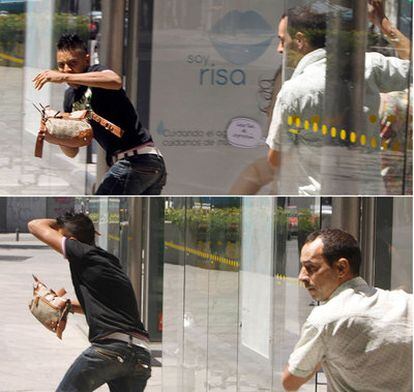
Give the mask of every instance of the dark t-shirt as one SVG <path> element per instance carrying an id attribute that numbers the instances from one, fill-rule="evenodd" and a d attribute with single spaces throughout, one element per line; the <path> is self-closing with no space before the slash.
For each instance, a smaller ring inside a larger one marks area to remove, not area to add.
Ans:
<path id="1" fill-rule="evenodd" d="M 67 239 L 64 246 L 65 256 L 69 261 L 72 280 L 76 295 L 84 311 L 89 328 L 89 341 L 93 342 L 113 332 L 127 332 L 138 333 L 147 337 L 148 335 L 141 321 L 133 289 L 130 281 L 121 268 L 119 261 L 115 256 L 98 247 L 85 244 L 76 240 Z"/>
<path id="2" fill-rule="evenodd" d="M 127 150 L 143 144 L 152 142 L 151 136 L 148 130 L 143 127 L 139 120 L 138 115 L 128 97 L 123 89 L 117 90 L 112 90 L 90 87 L 92 94 L 90 102 L 91 109 L 96 113 L 121 128 L 124 132 L 122 138 L 118 138 L 100 125 L 94 121 L 91 121 L 94 133 L 94 137 L 106 152 L 106 160 L 109 166 L 112 166 L 111 158 L 114 153 Z M 83 99 L 88 87 L 84 86 L 77 88 L 70 87 L 65 91 L 64 102 L 64 112 L 70 112 L 74 111 L 73 104 Z M 98 64 L 89 67 L 86 72 L 93 72 L 106 70 L 106 68 Z"/>

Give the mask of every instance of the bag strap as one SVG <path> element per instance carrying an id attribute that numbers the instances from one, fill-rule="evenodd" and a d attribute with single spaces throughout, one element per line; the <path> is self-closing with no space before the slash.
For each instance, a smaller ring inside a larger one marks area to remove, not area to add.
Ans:
<path id="1" fill-rule="evenodd" d="M 35 146 L 34 156 L 38 158 L 42 158 L 43 154 L 44 140 L 45 124 L 42 118 L 39 131 L 37 137 L 36 141 Z"/>
<path id="2" fill-rule="evenodd" d="M 66 305 L 64 309 L 61 314 L 60 318 L 56 327 L 56 331 L 55 332 L 58 338 L 61 339 L 62 339 L 62 335 L 64 330 L 66 326 L 67 320 L 68 315 L 71 309 L 71 303 L 69 299 L 66 301 Z"/>
<path id="3" fill-rule="evenodd" d="M 90 118 L 102 126 L 113 134 L 119 138 L 121 138 L 124 132 L 122 129 L 109 121 L 105 119 L 91 110 L 90 111 Z"/>

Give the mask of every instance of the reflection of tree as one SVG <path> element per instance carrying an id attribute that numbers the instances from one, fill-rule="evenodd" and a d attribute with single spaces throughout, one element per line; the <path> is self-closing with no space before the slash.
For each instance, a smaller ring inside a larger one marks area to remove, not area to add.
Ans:
<path id="1" fill-rule="evenodd" d="M 191 233 L 199 240 L 208 240 L 212 242 L 227 241 L 235 242 L 239 240 L 240 234 L 240 208 L 233 207 L 231 208 L 215 208 L 211 209 L 195 208 L 191 209 L 179 208 L 181 209 L 167 208 L 165 211 L 165 219 L 176 225 L 182 231 L 186 229 Z"/>
<path id="2" fill-rule="evenodd" d="M 23 58 L 25 49 L 26 19 L 26 13 L 16 14 L 2 15 L 0 18 L 0 51 L 19 58 Z M 58 38 L 65 32 L 78 33 L 84 40 L 88 40 L 88 26 L 89 20 L 87 16 L 78 16 L 66 13 L 53 14 L 53 42 L 57 42 Z M 45 26 L 49 24 L 50 15 L 44 14 L 32 14 L 31 17 L 36 25 L 38 26 Z M 16 65 L 16 63 L 10 63 L 10 65 Z M 39 33 L 42 29 L 39 27 Z"/>
<path id="3" fill-rule="evenodd" d="M 307 236 L 314 231 L 319 230 L 319 216 L 312 213 L 311 209 L 300 209 L 298 212 L 298 247 L 300 252 L 305 242 Z"/>
<path id="4" fill-rule="evenodd" d="M 25 14 L 11 14 L 9 15 L 2 15 L 0 21 L 0 51 L 4 52 L 7 54 L 16 56 L 21 58 L 24 57 L 24 46 L 25 24 L 26 23 Z M 13 62 L 9 65 L 15 65 Z"/>
<path id="5" fill-rule="evenodd" d="M 189 247 L 194 247 L 199 250 L 216 255 L 224 256 L 234 260 L 238 260 L 240 255 L 240 208 L 233 207 L 227 208 L 190 208 L 186 210 L 185 208 L 167 208 L 165 211 L 165 220 L 169 221 L 179 229 L 182 234 L 181 238 L 186 237 L 186 242 Z"/>

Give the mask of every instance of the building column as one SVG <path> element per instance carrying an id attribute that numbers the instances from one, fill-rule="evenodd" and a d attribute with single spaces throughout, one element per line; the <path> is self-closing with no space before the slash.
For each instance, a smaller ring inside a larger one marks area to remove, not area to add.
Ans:
<path id="1" fill-rule="evenodd" d="M 101 36 L 100 58 L 102 63 L 120 75 L 123 75 L 124 34 L 125 12 L 125 0 L 119 0 L 115 1 L 109 0 L 102 0 L 101 6 L 102 12 Z M 97 175 L 96 182 L 98 185 L 101 181 L 103 176 L 108 169 L 105 159 L 105 153 L 103 149 L 98 146 L 97 157 Z"/>

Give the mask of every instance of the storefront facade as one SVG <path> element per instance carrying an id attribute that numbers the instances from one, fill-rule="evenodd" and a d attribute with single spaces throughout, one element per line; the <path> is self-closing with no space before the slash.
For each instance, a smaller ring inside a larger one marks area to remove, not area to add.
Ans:
<path id="1" fill-rule="evenodd" d="M 356 198 L 293 198 L 166 198 L 163 309 L 163 391 L 267 391 L 282 390 L 280 375 L 299 336 L 301 326 L 315 304 L 297 279 L 299 268 L 299 251 L 308 233 L 319 228 L 338 227 L 351 232 L 360 242 L 363 254 L 361 274 L 370 284 L 387 289 L 403 289 L 412 293 L 411 198 L 386 199 Z M 326 391 L 323 374 L 318 374 L 317 378 L 310 380 L 304 391 Z"/>
<path id="2" fill-rule="evenodd" d="M 277 30 L 281 16 L 291 8 L 303 5 L 303 1 L 281 2 L 249 0 L 226 2 L 211 0 L 195 5 L 187 0 L 163 1 L 97 1 L 79 2 L 43 0 L 27 3 L 23 12 L 3 10 L 2 21 L 6 27 L 0 54 L 2 79 L 6 81 L 1 112 L 7 134 L 4 139 L 13 145 L 6 157 L 4 191 L 47 194 L 90 194 L 106 169 L 102 153 L 96 145 L 73 160 L 66 159 L 56 146 L 46 146 L 43 160 L 33 158 L 34 139 L 38 128 L 39 114 L 31 104 L 41 102 L 61 110 L 65 85 L 47 84 L 40 93 L 33 89 L 32 79 L 38 72 L 55 67 L 55 42 L 63 31 L 77 32 L 90 43 L 92 62 L 101 62 L 124 76 L 125 87 L 145 126 L 149 128 L 167 163 L 169 173 L 166 194 L 290 194 L 306 195 L 327 194 L 412 194 L 412 131 L 411 76 L 375 98 L 373 107 L 364 93 L 371 84 L 363 75 L 368 72 L 363 62 L 379 52 L 389 58 L 398 58 L 398 53 L 379 31 L 368 23 L 366 9 L 347 1 L 337 1 L 328 11 L 327 59 L 325 99 L 320 113 L 294 110 L 284 120 L 287 152 L 283 154 L 276 176 L 266 166 L 267 138 L 275 97 L 282 83 L 290 79 L 293 69 L 288 60 L 289 52 L 283 56 L 276 51 L 278 43 Z M 385 10 L 390 22 L 411 40 L 412 9 L 405 0 L 386 0 Z M 326 7 L 327 2 L 315 1 L 315 8 Z M 350 48 L 337 46 L 346 41 Z"/>

